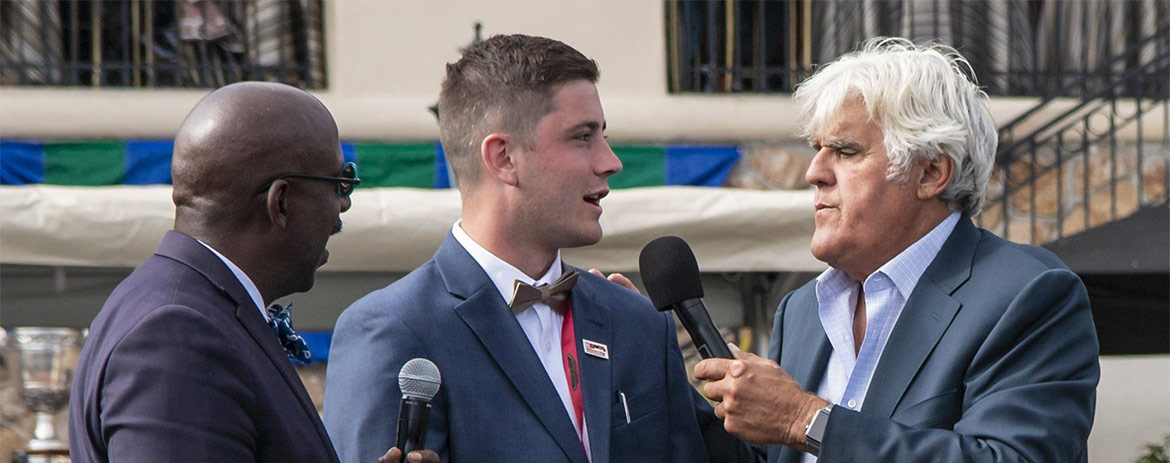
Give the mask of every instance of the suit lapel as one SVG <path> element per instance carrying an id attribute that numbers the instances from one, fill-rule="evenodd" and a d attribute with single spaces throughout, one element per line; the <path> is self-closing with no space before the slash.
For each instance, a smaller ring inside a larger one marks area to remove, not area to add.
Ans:
<path id="1" fill-rule="evenodd" d="M 815 394 L 823 377 L 831 351 L 831 345 L 820 322 L 814 292 L 809 291 L 803 294 L 796 294 L 792 298 L 801 297 L 801 300 L 794 300 L 789 302 L 787 310 L 798 310 L 791 323 L 786 323 L 781 343 L 782 347 L 779 359 L 774 359 L 783 366 L 792 378 L 805 390 Z M 803 354 L 811 350 L 812 355 Z"/>
<path id="2" fill-rule="evenodd" d="M 815 394 L 824 376 L 831 350 L 831 345 L 820 322 L 814 286 L 810 284 L 794 293 L 784 308 L 786 312 L 777 316 L 785 317 L 782 321 L 779 343 L 780 347 L 777 357 L 772 359 L 781 365 L 788 374 L 806 391 Z M 783 445 L 768 446 L 766 461 L 770 463 L 798 463 L 803 454 Z"/>
<path id="3" fill-rule="evenodd" d="M 222 261 L 196 240 L 178 232 L 168 232 L 159 248 L 158 254 L 179 260 L 202 274 L 217 287 L 219 291 L 236 304 L 235 317 L 259 348 L 274 365 L 297 399 L 309 422 L 313 425 L 321 439 L 332 461 L 337 461 L 331 442 L 320 420 L 315 406 L 311 400 L 300 379 L 270 326 L 266 323 L 243 286 Z"/>
<path id="4" fill-rule="evenodd" d="M 955 290 L 969 279 L 979 232 L 964 214 L 934 260 L 924 273 L 907 301 L 891 334 L 873 376 L 874 380 L 867 392 L 863 411 L 885 417 L 891 416 L 926 359 L 935 347 L 961 307 L 961 303 L 951 297 Z"/>
<path id="5" fill-rule="evenodd" d="M 264 321 L 251 299 L 249 298 L 237 304 L 236 317 L 244 328 L 277 369 L 295 396 L 302 409 L 306 414 L 307 420 L 312 423 L 327 449 L 332 449 L 332 444 L 321 422 L 317 411 L 300 378 L 279 342 L 271 327 Z M 334 452 L 327 452 L 332 456 Z"/>
<path id="6" fill-rule="evenodd" d="M 610 393 L 612 386 L 611 382 L 612 370 L 610 360 L 584 354 L 583 340 L 587 339 L 608 346 L 612 346 L 611 312 L 608 305 L 592 298 L 604 293 L 595 289 L 595 283 L 588 278 L 582 277 L 578 281 L 571 298 L 574 318 L 574 329 L 576 336 L 575 346 L 581 367 L 581 376 L 584 412 L 586 420 L 591 448 L 600 450 L 592 453 L 592 463 L 609 463 L 609 458 L 612 397 Z M 566 265 L 565 271 L 574 270 Z M 577 269 L 578 273 L 586 272 Z M 614 354 L 610 351 L 611 359 Z"/>
<path id="7" fill-rule="evenodd" d="M 464 300 L 456 305 L 455 312 L 473 332 L 533 413 L 556 442 L 570 461 L 583 463 L 587 461 L 582 444 L 558 394 L 518 322 L 490 280 L 475 261 L 452 236 L 448 236 L 434 258 L 450 294 Z"/>

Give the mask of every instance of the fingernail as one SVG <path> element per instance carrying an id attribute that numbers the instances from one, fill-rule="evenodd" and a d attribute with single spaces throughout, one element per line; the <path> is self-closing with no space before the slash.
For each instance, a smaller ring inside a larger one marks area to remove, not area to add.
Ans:
<path id="1" fill-rule="evenodd" d="M 734 343 L 728 343 L 729 350 L 730 349 L 734 351 L 741 352 L 743 351 Z"/>

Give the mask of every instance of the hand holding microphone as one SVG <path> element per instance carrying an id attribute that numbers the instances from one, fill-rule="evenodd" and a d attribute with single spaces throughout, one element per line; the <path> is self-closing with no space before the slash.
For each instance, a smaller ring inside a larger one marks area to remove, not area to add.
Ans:
<path id="1" fill-rule="evenodd" d="M 716 402 L 715 415 L 724 421 L 725 430 L 746 442 L 762 445 L 781 443 L 799 449 L 804 448 L 804 429 L 812 413 L 828 404 L 825 400 L 802 391 L 799 385 L 774 361 L 736 350 L 734 355 L 719 333 L 701 299 L 703 295 L 697 262 L 688 244 L 679 237 L 668 236 L 656 239 L 645 246 L 641 252 L 639 266 L 648 295 L 657 309 L 675 311 L 704 360 L 695 366 L 695 378 L 708 382 L 701 388 L 706 397 Z"/>
<path id="2" fill-rule="evenodd" d="M 710 317 L 702 301 L 703 293 L 697 262 L 688 244 L 679 237 L 665 236 L 652 241 L 645 246 L 639 255 L 639 268 L 649 297 L 656 308 L 661 311 L 673 310 L 691 337 L 702 358 L 733 358 L 732 354 Z"/>

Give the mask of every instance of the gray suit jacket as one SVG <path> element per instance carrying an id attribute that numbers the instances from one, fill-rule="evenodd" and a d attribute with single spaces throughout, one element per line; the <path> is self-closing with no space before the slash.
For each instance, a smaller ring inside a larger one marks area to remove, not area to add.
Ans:
<path id="1" fill-rule="evenodd" d="M 860 413 L 836 406 L 829 420 L 819 461 L 825 463 L 849 461 L 1014 461 L 1059 462 L 1087 461 L 1087 440 L 1093 421 L 1096 388 L 1099 378 L 1098 345 L 1086 291 L 1080 280 L 1051 253 L 1040 248 L 1011 243 L 975 226 L 964 216 L 912 292 L 882 354 Z M 776 316 L 770 355 L 807 390 L 815 392 L 824 373 L 831 348 L 818 316 L 814 280 L 782 301 Z M 796 462 L 800 454 L 789 448 L 776 446 L 768 450 L 769 461 Z"/>
<path id="2" fill-rule="evenodd" d="M 1098 345 L 1085 287 L 1052 253 L 1037 247 L 1013 244 L 977 227 L 963 217 L 908 299 L 877 366 L 863 406 L 859 412 L 835 406 L 828 423 L 819 462 L 902 462 L 1007 461 L 1062 462 L 1087 461 L 1087 440 L 1093 421 L 1095 391 L 1099 378 Z M 777 362 L 807 391 L 817 391 L 832 349 L 819 318 L 814 281 L 784 297 L 776 313 L 769 357 Z M 765 454 L 768 462 L 797 463 L 802 454 L 780 444 L 756 450 L 758 455 L 729 443 L 707 411 L 700 410 L 709 447 L 725 450 L 715 461 L 750 461 Z"/>

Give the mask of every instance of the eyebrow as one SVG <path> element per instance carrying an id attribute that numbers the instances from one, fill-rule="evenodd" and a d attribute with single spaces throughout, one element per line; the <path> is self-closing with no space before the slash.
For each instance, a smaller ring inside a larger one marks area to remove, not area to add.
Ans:
<path id="1" fill-rule="evenodd" d="M 837 150 L 850 149 L 858 151 L 864 151 L 864 145 L 855 140 L 847 138 L 841 139 L 834 139 L 818 145 L 828 147 Z M 810 141 L 810 146 L 816 147 L 818 143 L 814 141 Z"/>
<path id="2" fill-rule="evenodd" d="M 607 125 L 604 121 L 600 123 L 596 121 L 587 121 L 575 125 L 569 128 L 566 132 L 574 132 L 583 128 L 587 128 L 592 131 L 598 130 L 600 128 L 603 132 L 607 127 Z"/>

